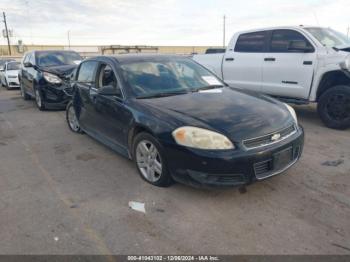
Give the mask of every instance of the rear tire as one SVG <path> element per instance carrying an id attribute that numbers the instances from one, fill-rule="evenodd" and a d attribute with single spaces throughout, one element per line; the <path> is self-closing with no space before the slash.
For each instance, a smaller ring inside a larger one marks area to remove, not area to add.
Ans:
<path id="1" fill-rule="evenodd" d="M 318 113 L 321 119 L 326 126 L 330 128 L 342 130 L 346 129 L 350 127 L 350 86 L 340 85 L 339 86 L 335 86 L 331 88 L 322 94 L 318 102 Z"/>
<path id="2" fill-rule="evenodd" d="M 140 132 L 142 133 L 137 134 L 133 142 L 133 159 L 135 163 L 137 169 L 142 179 L 151 184 L 155 186 L 162 187 L 167 187 L 171 186 L 174 182 L 168 170 L 167 165 L 166 159 L 164 155 L 164 151 L 162 145 L 151 135 L 145 132 Z"/>
<path id="3" fill-rule="evenodd" d="M 45 106 L 43 101 L 43 97 L 41 92 L 40 89 L 36 88 L 34 88 L 35 100 L 35 102 L 37 106 L 40 111 L 44 111 L 45 110 Z"/>
<path id="4" fill-rule="evenodd" d="M 67 104 L 66 111 L 66 118 L 68 126 L 71 131 L 75 133 L 79 133 L 81 134 L 83 133 L 80 127 L 79 121 L 76 115 L 76 113 L 73 106 L 72 102 L 70 102 Z"/>

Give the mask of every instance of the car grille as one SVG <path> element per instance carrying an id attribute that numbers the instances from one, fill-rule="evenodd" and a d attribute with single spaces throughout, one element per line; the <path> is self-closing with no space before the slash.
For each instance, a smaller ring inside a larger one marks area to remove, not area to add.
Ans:
<path id="1" fill-rule="evenodd" d="M 292 125 L 279 131 L 263 136 L 246 140 L 243 141 L 243 144 L 246 149 L 251 149 L 266 146 L 283 140 L 296 132 L 296 128 L 295 124 Z M 275 135 L 280 137 L 277 139 L 273 139 Z"/>
<path id="2" fill-rule="evenodd" d="M 286 169 L 294 163 L 296 162 L 300 155 L 301 148 L 299 146 L 292 149 L 291 150 L 291 157 L 289 161 L 284 163 L 282 166 L 277 164 L 277 160 L 271 159 L 265 161 L 259 162 L 254 164 L 254 169 L 255 175 L 257 179 L 263 179 L 274 175 L 281 172 Z"/>

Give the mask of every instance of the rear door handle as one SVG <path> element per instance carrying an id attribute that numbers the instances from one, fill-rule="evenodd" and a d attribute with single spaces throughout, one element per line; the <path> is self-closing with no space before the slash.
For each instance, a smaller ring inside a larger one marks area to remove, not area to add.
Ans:
<path id="1" fill-rule="evenodd" d="M 226 58 L 225 61 L 234 61 L 234 58 Z"/>
<path id="2" fill-rule="evenodd" d="M 276 61 L 276 59 L 272 57 L 267 57 L 269 58 L 264 58 L 264 61 Z"/>

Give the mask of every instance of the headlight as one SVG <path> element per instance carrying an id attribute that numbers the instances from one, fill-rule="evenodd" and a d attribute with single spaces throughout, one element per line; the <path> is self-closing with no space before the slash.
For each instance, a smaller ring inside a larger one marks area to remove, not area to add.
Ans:
<path id="1" fill-rule="evenodd" d="M 208 130 L 200 128 L 195 127 L 185 126 L 186 127 L 181 127 L 175 130 L 172 134 L 176 142 L 181 145 L 194 148 L 210 150 L 226 150 L 235 148 L 231 141 L 225 136 L 221 134 Z"/>
<path id="2" fill-rule="evenodd" d="M 297 116 L 295 111 L 292 107 L 285 103 L 285 105 L 291 114 L 294 119 L 296 124 L 298 124 Z"/>
<path id="3" fill-rule="evenodd" d="M 59 77 L 53 74 L 45 72 L 43 72 L 43 75 L 46 81 L 48 81 L 50 83 L 56 84 L 60 84 L 62 81 Z"/>
<path id="4" fill-rule="evenodd" d="M 340 63 L 340 67 L 345 70 L 350 70 L 350 55 L 348 55 L 343 62 Z"/>

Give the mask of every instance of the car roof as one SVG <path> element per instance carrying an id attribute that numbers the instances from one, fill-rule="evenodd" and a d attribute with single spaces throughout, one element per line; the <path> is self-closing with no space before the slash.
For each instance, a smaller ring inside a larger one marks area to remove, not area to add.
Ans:
<path id="1" fill-rule="evenodd" d="M 161 61 L 178 58 L 184 58 L 187 56 L 175 55 L 171 55 L 152 53 L 146 53 L 148 54 L 142 53 L 138 53 L 136 54 L 124 54 L 114 55 L 100 56 L 94 57 L 89 59 L 93 59 L 102 60 L 108 59 L 116 61 L 118 63 L 141 62 L 146 61 Z"/>

